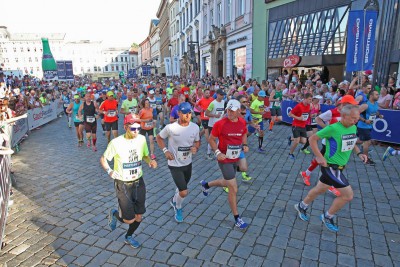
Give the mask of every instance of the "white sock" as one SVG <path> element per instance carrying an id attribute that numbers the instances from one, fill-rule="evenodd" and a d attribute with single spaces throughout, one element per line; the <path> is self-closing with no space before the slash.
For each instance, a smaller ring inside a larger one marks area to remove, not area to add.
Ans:
<path id="1" fill-rule="evenodd" d="M 179 193 L 179 189 L 178 191 L 177 187 L 175 193 L 173 197 L 173 202 L 175 202 L 176 204 L 177 200 L 177 196 Z"/>
<path id="2" fill-rule="evenodd" d="M 211 154 L 211 147 L 208 143 L 207 148 L 207 154 Z"/>
<path id="3" fill-rule="evenodd" d="M 311 175 L 311 170 L 310 172 L 307 168 L 306 173 L 306 175 L 309 176 Z"/>
<path id="4" fill-rule="evenodd" d="M 71 124 L 71 117 L 68 118 L 68 123 Z"/>
<path id="5" fill-rule="evenodd" d="M 181 209 L 182 207 L 182 205 L 184 198 L 182 198 L 179 194 L 179 192 L 176 196 L 176 205 L 177 209 Z"/>
<path id="6" fill-rule="evenodd" d="M 400 151 L 394 150 L 393 150 L 391 154 L 393 156 L 395 156 L 397 154 L 398 155 L 400 155 L 399 152 L 400 154 Z"/>
<path id="7" fill-rule="evenodd" d="M 328 213 L 330 212 L 326 211 L 325 216 L 326 218 L 331 219 L 335 216 Z"/>

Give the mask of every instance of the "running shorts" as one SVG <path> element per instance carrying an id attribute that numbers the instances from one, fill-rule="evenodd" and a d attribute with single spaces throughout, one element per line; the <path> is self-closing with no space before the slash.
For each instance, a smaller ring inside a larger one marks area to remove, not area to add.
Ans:
<path id="1" fill-rule="evenodd" d="M 154 132 L 153 129 L 146 130 L 144 129 L 140 129 L 140 132 L 139 133 L 144 136 L 146 136 L 146 134 L 149 136 L 154 136 Z"/>
<path id="2" fill-rule="evenodd" d="M 319 180 L 323 183 L 327 185 L 332 186 L 336 188 L 343 188 L 349 186 L 349 183 L 343 173 L 342 170 L 335 170 L 331 167 L 325 167 L 321 166 L 321 176 Z"/>
<path id="3" fill-rule="evenodd" d="M 227 163 L 222 163 L 218 162 L 218 164 L 220 168 L 224 179 L 226 180 L 230 180 L 235 179 L 235 175 L 237 170 L 237 162 Z"/>
<path id="4" fill-rule="evenodd" d="M 142 177 L 137 180 L 138 181 L 132 182 L 125 182 L 118 180 L 114 180 L 114 184 L 119 205 L 119 209 L 120 215 L 123 219 L 127 220 L 131 220 L 135 218 L 135 214 L 144 214 L 146 211 L 145 205 L 146 193 L 145 183 Z"/>
<path id="5" fill-rule="evenodd" d="M 296 138 L 302 137 L 307 138 L 307 133 L 306 128 L 304 128 L 292 126 L 292 129 L 293 137 Z"/>
<path id="6" fill-rule="evenodd" d="M 282 116 L 282 112 L 280 108 L 279 109 L 277 108 L 272 108 L 270 109 L 271 113 L 271 116 Z"/>
<path id="7" fill-rule="evenodd" d="M 97 121 L 93 123 L 84 122 L 84 126 L 86 133 L 89 133 L 96 134 L 97 130 Z"/>
<path id="8" fill-rule="evenodd" d="M 209 127 L 208 126 L 208 122 L 210 121 L 206 120 L 202 120 L 201 122 L 204 129 L 208 129 Z"/>
<path id="9" fill-rule="evenodd" d="M 187 190 L 187 186 L 191 178 L 192 172 L 192 163 L 189 164 L 189 165 L 177 167 L 175 166 L 168 166 L 170 170 L 173 179 L 179 191 L 182 191 Z"/>
<path id="10" fill-rule="evenodd" d="M 371 133 L 372 129 L 357 128 L 357 134 L 361 142 L 362 141 L 367 141 L 371 140 Z"/>
<path id="11" fill-rule="evenodd" d="M 105 127 L 105 131 L 111 131 L 111 129 L 114 130 L 118 130 L 118 120 L 117 120 L 113 122 L 106 122 L 104 123 Z"/>
<path id="12" fill-rule="evenodd" d="M 83 124 L 83 122 L 82 122 L 74 122 L 75 127 L 80 127 L 78 126 Z"/>

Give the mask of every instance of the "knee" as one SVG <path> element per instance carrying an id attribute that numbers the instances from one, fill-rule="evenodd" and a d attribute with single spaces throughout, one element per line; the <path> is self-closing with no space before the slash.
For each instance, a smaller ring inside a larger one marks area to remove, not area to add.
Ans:
<path id="1" fill-rule="evenodd" d="M 185 191 L 181 191 L 180 190 L 179 195 L 181 198 L 185 198 L 188 194 L 188 190 L 183 190 Z"/>
<path id="2" fill-rule="evenodd" d="M 349 202 L 353 199 L 354 195 L 352 191 L 351 193 L 346 194 L 342 194 L 341 196 L 344 201 Z"/>
<path id="3" fill-rule="evenodd" d="M 231 193 L 237 194 L 238 190 L 237 185 L 232 184 L 228 184 L 229 192 L 229 193 L 233 192 Z"/>
<path id="4" fill-rule="evenodd" d="M 136 221 L 136 218 L 135 218 L 131 220 L 128 220 L 124 219 L 124 222 L 128 224 L 131 224 Z"/>
<path id="5" fill-rule="evenodd" d="M 134 221 L 141 222 L 142 220 L 142 215 L 140 214 L 136 214 L 135 217 Z"/>
<path id="6" fill-rule="evenodd" d="M 248 167 L 246 166 L 239 166 L 240 171 L 242 172 L 246 172 L 248 169 Z"/>

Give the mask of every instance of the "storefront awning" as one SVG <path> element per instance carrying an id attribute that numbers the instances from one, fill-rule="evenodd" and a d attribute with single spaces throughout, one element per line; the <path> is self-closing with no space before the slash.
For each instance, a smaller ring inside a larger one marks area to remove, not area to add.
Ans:
<path id="1" fill-rule="evenodd" d="M 340 55 L 329 55 L 309 56 L 305 56 L 301 57 L 301 61 L 300 62 L 296 67 L 308 67 L 319 66 L 340 65 L 344 65 L 346 60 L 346 56 L 344 54 Z M 268 59 L 267 64 L 268 68 L 283 68 L 284 64 L 283 63 L 286 58 L 277 58 L 273 59 Z"/>

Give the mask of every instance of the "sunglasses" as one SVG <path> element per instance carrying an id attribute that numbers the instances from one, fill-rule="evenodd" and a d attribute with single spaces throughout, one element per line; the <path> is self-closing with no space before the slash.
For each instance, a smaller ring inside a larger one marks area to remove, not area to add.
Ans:
<path id="1" fill-rule="evenodd" d="M 130 127 L 130 131 L 140 131 L 141 129 L 141 127 Z"/>
<path id="2" fill-rule="evenodd" d="M 246 115 L 246 112 L 241 112 L 242 115 Z"/>
<path id="3" fill-rule="evenodd" d="M 243 101 L 240 103 L 249 103 L 249 101 Z"/>

